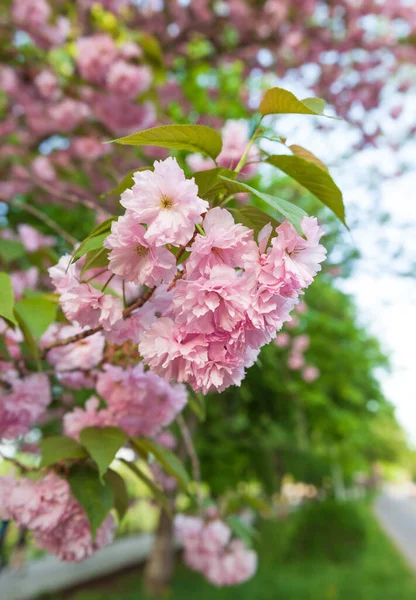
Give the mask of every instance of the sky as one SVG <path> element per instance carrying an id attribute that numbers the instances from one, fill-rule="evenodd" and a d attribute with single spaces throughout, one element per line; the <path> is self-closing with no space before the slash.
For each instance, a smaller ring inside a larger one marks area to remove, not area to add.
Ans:
<path id="1" fill-rule="evenodd" d="M 276 132 L 287 137 L 287 145 L 298 144 L 313 152 L 329 167 L 331 174 L 343 193 L 348 223 L 348 215 L 359 215 L 359 222 L 350 222 L 351 232 L 345 232 L 348 241 L 360 251 L 361 258 L 356 262 L 352 278 L 337 280 L 340 287 L 355 297 L 361 321 L 380 341 L 391 362 L 390 372 L 377 373 L 386 396 L 396 407 L 396 415 L 416 448 L 416 213 L 416 140 L 404 134 L 415 122 L 414 114 L 415 95 L 407 97 L 403 112 L 398 121 L 389 117 L 389 110 L 397 101 L 393 92 L 385 102 L 378 115 L 382 114 L 382 127 L 384 135 L 378 148 L 354 152 L 347 158 L 342 158 L 352 147 L 358 134 L 354 127 L 343 121 L 332 121 L 332 130 L 327 132 L 316 131 L 317 117 L 287 116 L 277 119 Z M 310 96 L 307 89 L 300 87 L 294 79 L 284 86 L 301 98 Z M 386 222 L 381 225 L 373 219 L 375 209 L 386 215 Z M 396 149 L 390 145 L 397 141 Z"/>

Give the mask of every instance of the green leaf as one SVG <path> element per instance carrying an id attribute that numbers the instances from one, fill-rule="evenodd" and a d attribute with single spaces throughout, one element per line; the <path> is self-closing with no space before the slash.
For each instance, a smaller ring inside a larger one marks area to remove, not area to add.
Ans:
<path id="1" fill-rule="evenodd" d="M 345 218 L 345 211 L 342 194 L 340 190 L 329 174 L 315 164 L 297 156 L 276 155 L 268 158 L 266 162 L 275 166 L 294 179 L 308 190 L 333 211 L 336 216 L 346 225 Z"/>
<path id="2" fill-rule="evenodd" d="M 110 233 L 111 229 L 111 225 L 113 221 L 117 219 L 117 217 L 111 217 L 98 225 L 81 243 L 75 250 L 72 256 L 72 262 L 74 262 L 89 251 L 96 250 L 102 247 L 103 242 L 105 238 Z"/>
<path id="3" fill-rule="evenodd" d="M 155 498 L 170 516 L 172 516 L 172 512 L 168 500 L 160 488 L 156 485 L 154 481 L 147 476 L 135 463 L 128 461 L 124 459 L 120 459 L 122 463 L 126 465 L 141 481 L 143 481 L 153 494 Z"/>
<path id="4" fill-rule="evenodd" d="M 32 335 L 37 340 L 39 340 L 43 334 L 56 319 L 57 307 L 56 302 L 51 301 L 43 297 L 29 297 L 22 299 L 16 303 L 15 310 L 24 321 Z"/>
<path id="5" fill-rule="evenodd" d="M 74 262 L 80 258 L 84 255 L 91 251 L 101 249 L 103 248 L 103 243 L 106 238 L 109 234 L 110 229 L 109 231 L 87 238 L 83 241 L 75 252 L 73 258 Z"/>
<path id="6" fill-rule="evenodd" d="M 97 465 L 99 470 L 101 479 L 114 459 L 117 452 L 127 441 L 127 436 L 123 431 L 115 427 L 106 427 L 102 428 L 96 427 L 89 427 L 82 430 L 80 434 L 80 438 L 81 442 Z"/>
<path id="7" fill-rule="evenodd" d="M 316 98 L 308 98 L 304 100 L 300 100 L 291 92 L 282 88 L 275 87 L 267 90 L 262 99 L 259 109 L 260 113 L 264 116 L 270 114 L 300 114 L 324 116 L 331 118 L 337 118 L 322 114 L 325 103 L 322 99 Z"/>
<path id="8" fill-rule="evenodd" d="M 163 54 L 159 43 L 156 37 L 150 34 L 146 33 L 139 33 L 139 43 L 148 62 L 159 68 L 163 68 Z"/>
<path id="9" fill-rule="evenodd" d="M 220 194 L 227 192 L 227 188 L 224 183 L 220 178 L 220 174 L 231 178 L 237 174 L 232 171 L 224 168 L 214 168 L 208 170 L 196 172 L 194 174 L 195 182 L 198 187 L 198 195 L 207 200 L 213 200 Z"/>
<path id="10" fill-rule="evenodd" d="M 174 453 L 152 440 L 146 439 L 135 439 L 135 443 L 151 453 L 154 457 L 161 465 L 167 473 L 173 476 L 184 490 L 186 490 L 190 480 L 188 473 L 180 460 Z"/>
<path id="11" fill-rule="evenodd" d="M 123 519 L 129 507 L 129 498 L 126 484 L 122 476 L 118 473 L 112 469 L 108 469 L 104 477 L 105 480 L 110 483 L 113 490 L 114 498 L 114 506 L 117 512 L 120 521 Z"/>
<path id="12" fill-rule="evenodd" d="M 24 246 L 20 241 L 14 240 L 0 239 L 0 258 L 6 262 L 10 262 L 17 259 L 21 258 L 26 255 L 26 250 Z"/>
<path id="13" fill-rule="evenodd" d="M 38 368 L 40 369 L 40 359 L 38 345 L 28 325 L 17 309 L 15 309 L 14 313 L 20 329 L 21 329 L 25 341 L 32 356 L 37 360 L 38 364 Z"/>
<path id="14" fill-rule="evenodd" d="M 328 173 L 328 167 L 317 157 L 312 153 L 304 148 L 298 145 L 292 145 L 288 147 L 293 153 L 294 155 L 313 163 Z"/>
<path id="15" fill-rule="evenodd" d="M 42 458 L 41 457 L 40 469 L 57 463 L 63 460 L 86 458 L 88 455 L 86 451 L 78 442 L 71 438 L 60 435 L 42 438 L 38 444 L 40 449 Z"/>
<path id="16" fill-rule="evenodd" d="M 254 509 L 259 512 L 269 516 L 272 514 L 272 507 L 265 501 L 257 496 L 252 496 L 248 494 L 243 494 L 241 498 L 243 502 L 249 505 Z"/>
<path id="17" fill-rule="evenodd" d="M 97 530 L 103 522 L 114 504 L 114 496 L 113 489 L 109 481 L 101 482 L 97 471 L 86 465 L 75 465 L 71 470 L 67 477 L 72 493 L 76 499 L 84 509 L 91 526 L 92 537 L 94 537 Z"/>
<path id="18" fill-rule="evenodd" d="M 13 312 L 14 300 L 14 294 L 11 280 L 8 274 L 4 273 L 0 273 L 0 316 L 2 317 L 11 324 L 15 326 L 17 323 L 15 316 Z"/>
<path id="19" fill-rule="evenodd" d="M 301 102 L 314 112 L 319 115 L 323 115 L 323 112 L 326 104 L 324 100 L 320 98 L 314 97 L 310 98 L 306 98 L 301 100 Z"/>
<path id="20" fill-rule="evenodd" d="M 236 209 L 228 209 L 234 216 L 237 221 L 253 230 L 257 236 L 262 228 L 269 223 L 271 224 L 274 230 L 281 223 L 267 213 L 254 206 L 247 205 Z"/>
<path id="21" fill-rule="evenodd" d="M 253 538 L 257 536 L 257 533 L 251 525 L 244 521 L 236 515 L 229 515 L 226 519 L 226 521 L 235 536 L 242 540 L 247 547 L 251 547 L 253 544 Z"/>
<path id="22" fill-rule="evenodd" d="M 300 223 L 303 217 L 308 215 L 305 211 L 299 207 L 285 200 L 268 194 L 262 193 L 248 185 L 241 182 L 234 182 L 223 177 L 221 178 L 229 182 L 230 188 L 235 188 L 236 184 L 238 184 L 238 191 L 248 191 L 250 192 L 265 202 L 274 209 L 281 218 L 289 220 L 295 227 L 300 234 L 301 232 Z"/>
<path id="23" fill-rule="evenodd" d="M 213 129 L 204 125 L 175 124 L 156 127 L 111 141 L 117 143 L 137 146 L 146 145 L 198 152 L 205 154 L 215 159 L 221 151 L 222 145 L 222 141 L 220 135 Z"/>
<path id="24" fill-rule="evenodd" d="M 109 257 L 108 259 L 109 250 L 105 248 L 100 248 L 96 250 L 91 250 L 87 253 L 85 262 L 80 274 L 82 278 L 86 272 L 90 269 L 102 267 L 107 267 L 109 263 Z"/>

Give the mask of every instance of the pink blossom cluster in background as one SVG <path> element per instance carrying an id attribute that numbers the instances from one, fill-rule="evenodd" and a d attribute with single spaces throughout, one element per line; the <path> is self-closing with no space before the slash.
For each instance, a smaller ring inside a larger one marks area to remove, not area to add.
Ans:
<path id="1" fill-rule="evenodd" d="M 115 523 L 112 516 L 108 515 L 97 531 L 93 540 L 89 523 L 84 510 L 72 495 L 68 482 L 51 472 L 42 479 L 36 481 L 31 479 L 25 478 L 16 479 L 12 476 L 0 477 L 0 496 L 1 516 L 5 519 L 13 518 L 17 524 L 29 530 L 33 535 L 38 546 L 65 561 L 81 561 L 90 556 L 97 550 L 111 543 L 113 539 Z"/>
<path id="2" fill-rule="evenodd" d="M 145 372 L 142 364 L 126 369 L 108 364 L 104 366 L 104 370 L 98 374 L 96 387 L 97 391 L 106 402 L 106 408 L 99 408 L 99 401 L 94 396 L 87 401 L 85 409 L 77 408 L 64 416 L 64 428 L 65 434 L 78 439 L 80 431 L 87 427 L 117 426 L 124 430 L 130 437 L 147 436 L 154 436 L 164 427 L 170 425 L 178 413 L 182 411 L 187 401 L 187 395 L 185 386 L 178 384 L 171 384 L 149 371 Z"/>
<path id="3" fill-rule="evenodd" d="M 289 352 L 287 363 L 289 369 L 294 370 L 301 370 L 301 375 L 305 382 L 310 383 L 314 382 L 319 377 L 320 373 L 318 368 L 307 363 L 304 353 L 308 348 L 310 344 L 310 337 L 306 334 L 300 334 L 291 336 L 288 332 L 281 332 L 276 337 L 274 341 L 275 345 L 280 348 L 287 348 Z M 300 315 L 307 311 L 306 303 L 302 302 L 295 307 L 297 313 Z M 290 329 L 294 330 L 299 324 L 299 319 L 296 315 L 288 325 L 291 325 Z"/>
<path id="4" fill-rule="evenodd" d="M 43 374 L 32 374 L 21 378 L 13 371 L 9 370 L 5 375 L 2 375 L 2 381 L 7 380 L 10 387 L 9 391 L 3 389 L 3 385 L 0 389 L 0 438 L 13 438 L 26 435 L 32 426 L 34 426 L 45 413 L 47 408 L 51 401 L 51 393 L 49 380 L 47 376 Z"/>
<path id="5" fill-rule="evenodd" d="M 223 143 L 221 152 L 216 159 L 218 166 L 232 170 L 236 168 L 246 149 L 251 136 L 248 121 L 242 120 L 228 120 L 225 124 L 221 131 L 221 135 Z M 245 164 L 240 173 L 247 177 L 253 176 L 257 169 L 257 163 L 260 157 L 259 150 L 254 143 L 250 148 L 248 152 Z M 215 164 L 212 159 L 203 157 L 199 154 L 190 154 L 187 158 L 187 163 L 193 171 L 200 171 L 214 168 Z"/>
<path id="6" fill-rule="evenodd" d="M 245 582 L 253 576 L 257 567 L 257 556 L 255 552 L 246 547 L 241 540 L 232 538 L 232 532 L 228 525 L 218 518 L 206 521 L 200 517 L 179 514 L 175 518 L 175 534 L 184 547 L 184 561 L 190 568 L 203 574 L 211 584 L 218 586 L 236 585 Z"/>

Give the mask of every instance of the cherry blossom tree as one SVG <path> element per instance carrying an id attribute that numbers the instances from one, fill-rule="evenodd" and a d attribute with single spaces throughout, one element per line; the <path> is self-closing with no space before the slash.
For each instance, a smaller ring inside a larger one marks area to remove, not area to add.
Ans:
<path id="1" fill-rule="evenodd" d="M 302 308 L 304 291 L 311 286 L 326 256 L 322 225 L 297 204 L 262 190 L 262 172 L 276 168 L 312 194 L 346 224 L 342 194 L 323 163 L 305 148 L 286 145 L 286 138 L 276 135 L 274 117 L 288 114 L 329 124 L 324 101 L 317 97 L 300 99 L 282 87 L 268 84 L 271 72 L 281 77 L 295 72 L 301 80 L 306 62 L 319 67 L 310 90 L 325 96 L 339 115 L 353 119 L 362 131 L 362 145 L 375 141 L 378 129 L 368 135 L 356 105 L 369 111 L 379 105 L 385 72 L 393 74 L 402 93 L 409 85 L 404 64 L 414 56 L 414 47 L 396 40 L 411 37 L 414 20 L 408 6 L 359 4 L 248 2 L 151 2 L 12 0 L 1 13 L 0 126 L 5 142 L 1 151 L 0 197 L 7 207 L 0 242 L 2 269 L 0 276 L 0 438 L 13 471 L 0 479 L 0 517 L 32 532 L 36 545 L 63 560 L 80 562 L 111 541 L 130 504 L 119 463 L 147 485 L 162 510 L 154 549 L 160 549 L 158 534 L 175 531 L 184 548 L 185 562 L 217 586 L 234 585 L 253 576 L 258 560 L 250 544 L 250 528 L 239 511 L 225 509 L 220 502 L 204 505 L 198 459 L 192 440 L 205 395 L 240 385 L 262 348 L 275 339 L 277 346 L 287 346 L 287 328 Z M 287 364 L 311 383 L 320 376 L 316 367 L 303 361 L 309 339 L 299 335 L 293 341 Z M 149 588 L 158 593 L 168 584 L 169 570 L 161 577 L 156 550 L 146 571 Z M 189 511 L 175 516 L 178 489 L 187 497 Z M 367 17 L 387 26 L 380 30 Z M 402 36 L 399 24 L 409 19 Z"/>

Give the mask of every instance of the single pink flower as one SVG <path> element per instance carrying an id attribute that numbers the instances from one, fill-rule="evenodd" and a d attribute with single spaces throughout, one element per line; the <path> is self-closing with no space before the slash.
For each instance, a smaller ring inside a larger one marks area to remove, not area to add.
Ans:
<path id="1" fill-rule="evenodd" d="M 307 365 L 302 371 L 302 376 L 305 382 L 310 383 L 314 382 L 320 376 L 320 372 L 319 369 L 314 366 L 310 365 Z"/>
<path id="2" fill-rule="evenodd" d="M 169 283 L 174 277 L 176 270 L 176 259 L 172 253 L 162 246 L 154 246 L 146 240 L 146 230 L 137 220 L 133 214 L 127 211 L 125 215 L 112 224 L 111 233 L 104 242 L 104 246 L 110 250 L 109 257 L 109 267 L 112 272 L 131 282 L 152 287 L 161 283 Z"/>
<path id="3" fill-rule="evenodd" d="M 135 173 L 133 188 L 125 191 L 121 197 L 121 204 L 135 215 L 138 221 L 147 225 L 145 239 L 149 242 L 158 246 L 170 243 L 178 246 L 186 244 L 193 235 L 195 224 L 201 223 L 203 214 L 209 207 L 208 202 L 198 197 L 198 189 L 193 179 L 186 179 L 183 171 L 179 166 L 176 159 L 170 157 L 163 161 L 155 161 L 154 166 L 154 171 L 144 171 Z"/>
<path id="4" fill-rule="evenodd" d="M 233 268 L 239 267 L 244 269 L 253 267 L 258 257 L 258 250 L 253 238 L 253 231 L 240 224 L 235 224 L 233 217 L 227 210 L 217 207 L 208 211 L 204 220 L 204 228 L 205 236 L 198 234 L 190 249 L 191 253 L 186 263 L 187 277 L 193 279 L 202 275 L 208 276 L 212 268 L 217 265 L 227 265 Z"/>
<path id="5" fill-rule="evenodd" d="M 122 317 L 123 306 L 122 300 L 109 294 L 105 294 L 99 290 L 95 289 L 89 283 L 81 283 L 71 287 L 63 293 L 60 299 L 60 303 L 63 311 L 68 320 L 73 321 L 81 326 L 88 326 L 94 328 L 101 325 L 104 330 L 110 330 Z"/>

